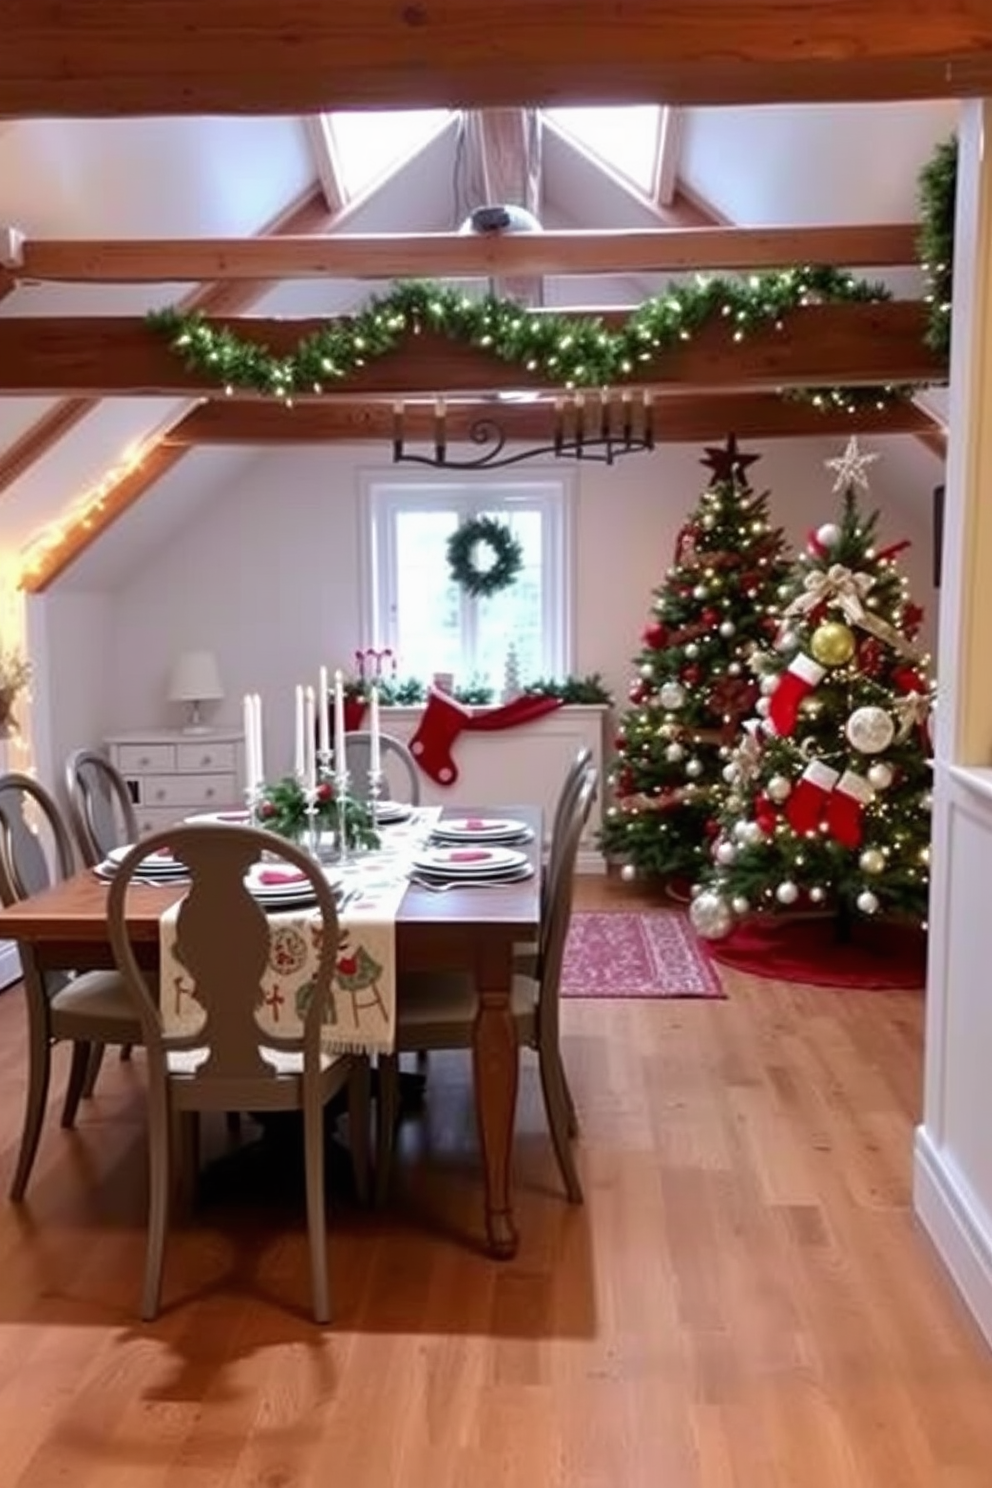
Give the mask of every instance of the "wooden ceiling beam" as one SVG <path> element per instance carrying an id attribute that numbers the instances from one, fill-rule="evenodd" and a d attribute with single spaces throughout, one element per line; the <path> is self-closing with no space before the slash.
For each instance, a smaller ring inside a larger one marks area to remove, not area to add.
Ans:
<path id="1" fill-rule="evenodd" d="M 444 5 L 365 0 L 359 8 L 316 0 L 231 0 L 206 8 L 200 0 L 157 0 L 153 6 L 97 0 L 61 5 L 34 0 L 6 0 L 0 54 L 0 115 L 18 117 L 233 113 L 315 113 L 326 109 L 427 106 L 496 107 L 555 102 L 711 104 L 840 101 L 976 96 L 992 93 L 992 16 L 987 0 L 907 6 L 903 0 L 642 0 L 635 6 L 604 6 L 596 0 L 452 0 Z"/>
<path id="2" fill-rule="evenodd" d="M 665 395 L 655 403 L 656 440 L 661 443 L 691 443 L 725 436 L 731 429 L 744 439 L 845 435 L 852 433 L 932 435 L 939 428 L 929 414 L 909 400 L 860 410 L 854 415 L 816 408 L 808 403 L 785 400 L 771 393 Z M 168 443 L 187 447 L 244 445 L 251 446 L 349 442 L 374 442 L 388 447 L 393 435 L 393 410 L 390 402 L 334 402 L 303 404 L 288 410 L 278 405 L 249 405 L 226 399 L 202 404 L 188 414 L 167 436 Z M 469 403 L 450 403 L 446 411 L 446 437 L 451 444 L 468 441 L 472 424 L 480 419 L 496 419 L 511 441 L 551 442 L 555 417 L 553 403 L 515 404 L 484 401 Z M 433 442 L 435 421 L 431 403 L 405 405 L 403 421 L 406 443 Z"/>
<path id="3" fill-rule="evenodd" d="M 646 364 L 638 383 L 648 386 L 775 388 L 779 386 L 855 382 L 866 384 L 946 381 L 946 365 L 923 344 L 927 307 L 920 302 L 896 302 L 807 306 L 790 314 L 780 331 L 770 325 L 756 329 L 736 344 L 719 318 L 702 327 L 691 339 L 665 353 L 654 368 Z M 60 317 L 0 318 L 0 393 L 138 396 L 190 396 L 217 392 L 217 384 L 201 371 L 187 370 L 176 353 L 138 317 Z M 354 372 L 340 391 L 353 395 L 401 396 L 410 393 L 456 393 L 551 386 L 539 377 L 484 352 L 425 331 Z M 268 347 L 275 354 L 288 354 L 301 338 L 319 330 L 322 320 L 227 319 L 233 332 Z M 609 327 L 624 323 L 626 311 L 599 311 L 596 317 Z"/>
<path id="4" fill-rule="evenodd" d="M 99 406 L 100 398 L 75 396 L 61 399 L 0 454 L 0 496 L 18 480 L 61 439 L 84 418 Z M 202 284 L 184 298 L 184 307 L 215 315 L 235 315 L 245 311 L 273 285 L 270 280 L 254 278 L 225 282 Z M 325 230 L 330 219 L 319 187 L 315 186 L 291 203 L 263 228 L 263 234 L 276 234 L 285 231 L 295 236 Z"/>
<path id="5" fill-rule="evenodd" d="M 917 225 L 909 223 L 827 227 L 701 227 L 479 235 L 458 233 L 345 235 L 304 228 L 252 239 L 25 240 L 17 274 L 25 282 L 167 283 L 185 280 L 258 281 L 328 277 L 375 279 L 563 274 L 611 274 L 777 268 L 792 264 L 832 264 L 873 268 L 911 265 L 917 261 Z"/>
<path id="6" fill-rule="evenodd" d="M 188 453 L 188 448 L 159 439 L 140 459 L 99 501 L 94 501 L 80 520 L 66 519 L 65 535 L 29 552 L 24 563 L 21 586 L 28 593 L 43 592 L 102 534 Z"/>

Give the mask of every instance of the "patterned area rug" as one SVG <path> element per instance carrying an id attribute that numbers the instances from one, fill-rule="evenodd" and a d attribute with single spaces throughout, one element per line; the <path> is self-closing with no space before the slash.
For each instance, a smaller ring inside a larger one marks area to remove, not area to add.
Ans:
<path id="1" fill-rule="evenodd" d="M 573 916 L 565 952 L 561 996 L 577 998 L 721 998 L 725 996 L 713 967 L 699 947 L 684 911 L 661 908 L 644 913 L 576 911 Z"/>

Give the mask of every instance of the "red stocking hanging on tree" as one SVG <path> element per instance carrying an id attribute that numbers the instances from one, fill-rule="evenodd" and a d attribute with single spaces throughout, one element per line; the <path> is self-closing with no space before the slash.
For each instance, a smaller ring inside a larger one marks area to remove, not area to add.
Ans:
<path id="1" fill-rule="evenodd" d="M 769 700 L 769 717 L 778 735 L 783 736 L 791 735 L 795 727 L 800 703 L 817 687 L 825 675 L 826 669 L 802 652 L 795 657 L 779 678 L 777 685 Z"/>
<path id="2" fill-rule="evenodd" d="M 846 770 L 839 780 L 828 805 L 827 822 L 831 836 L 840 844 L 850 849 L 857 849 L 862 843 L 864 810 L 874 797 L 873 788 L 864 777 L 851 770 Z"/>
<path id="3" fill-rule="evenodd" d="M 785 814 L 794 831 L 804 833 L 816 830 L 823 817 L 831 793 L 839 780 L 839 772 L 818 760 L 812 760 L 806 767 L 788 799 Z"/>

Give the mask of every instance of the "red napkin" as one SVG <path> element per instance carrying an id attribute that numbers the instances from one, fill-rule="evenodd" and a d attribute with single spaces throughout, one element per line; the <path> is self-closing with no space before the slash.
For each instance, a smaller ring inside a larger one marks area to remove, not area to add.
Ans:
<path id="1" fill-rule="evenodd" d="M 152 858 L 162 860 L 173 860 L 173 852 L 167 848 L 163 848 L 150 855 Z"/>
<path id="2" fill-rule="evenodd" d="M 485 819 L 477 818 L 470 818 L 465 821 L 464 825 L 466 830 L 472 831 L 485 830 L 489 824 Z"/>
<path id="3" fill-rule="evenodd" d="M 490 852 L 483 850 L 470 850 L 469 849 L 452 851 L 448 856 L 448 861 L 462 863 L 468 862 L 487 861 L 492 857 Z"/>
<path id="4" fill-rule="evenodd" d="M 257 876 L 260 883 L 264 885 L 275 885 L 300 881 L 306 879 L 306 874 L 299 870 L 263 869 Z"/>

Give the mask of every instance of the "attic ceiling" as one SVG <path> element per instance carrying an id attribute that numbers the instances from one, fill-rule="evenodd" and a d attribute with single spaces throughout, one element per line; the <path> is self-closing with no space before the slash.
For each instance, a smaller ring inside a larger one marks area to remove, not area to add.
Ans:
<path id="1" fill-rule="evenodd" d="M 320 231 L 429 233 L 457 229 L 476 200 L 463 115 L 437 110 L 426 117 L 329 115 L 327 129 L 298 117 L 16 120 L 0 132 L 0 219 L 34 239 L 244 238 L 262 232 L 293 204 L 310 203 Z M 914 220 L 917 173 L 935 144 L 953 129 L 957 105 L 945 103 L 667 109 L 548 110 L 541 135 L 537 206 L 545 229 L 659 227 L 661 223 L 731 222 L 747 225 L 902 223 Z M 190 404 L 177 397 L 78 399 L 4 396 L 0 401 L 0 545 L 18 549 L 180 418 Z M 0 320 L 23 316 L 134 315 L 189 294 L 189 284 L 19 284 L 4 296 L 0 281 Z M 368 281 L 319 279 L 254 286 L 252 314 L 327 316 L 352 310 L 368 296 Z M 545 276 L 539 282 L 540 300 L 549 306 L 629 305 L 660 289 L 667 276 L 644 274 Z M 167 528 L 156 498 L 129 514 L 129 528 L 140 538 L 138 515 L 147 505 L 149 542 Z M 244 452 L 214 450 L 203 492 L 214 489 L 225 459 L 236 462 Z M 174 501 L 176 521 L 187 519 L 193 495 Z M 49 442 L 34 437 L 50 426 L 62 436 Z"/>

